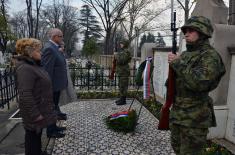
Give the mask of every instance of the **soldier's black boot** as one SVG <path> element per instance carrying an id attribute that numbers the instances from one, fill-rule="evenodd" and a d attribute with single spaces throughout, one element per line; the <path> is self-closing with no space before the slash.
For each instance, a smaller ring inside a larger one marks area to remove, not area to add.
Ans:
<path id="1" fill-rule="evenodd" d="M 121 101 L 121 96 L 119 99 L 114 102 L 117 104 Z"/>
<path id="2" fill-rule="evenodd" d="M 118 105 L 125 105 L 126 103 L 126 97 L 124 96 L 125 97 L 121 97 L 119 102 L 115 104 Z"/>

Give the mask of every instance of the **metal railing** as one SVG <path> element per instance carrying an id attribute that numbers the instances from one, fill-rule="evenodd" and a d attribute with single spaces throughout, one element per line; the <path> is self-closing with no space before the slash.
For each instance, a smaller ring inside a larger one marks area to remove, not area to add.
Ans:
<path id="1" fill-rule="evenodd" d="M 7 104 L 8 109 L 9 109 L 9 105 L 10 101 L 11 101 L 17 96 L 16 81 L 16 77 L 15 70 L 11 68 L 8 68 L 6 69 L 0 73 L 0 108 L 5 108 L 3 107 Z"/>
<path id="2" fill-rule="evenodd" d="M 111 68 L 109 67 L 103 68 L 105 67 L 88 67 L 84 68 L 80 67 L 70 67 L 69 70 L 70 68 L 71 79 L 74 87 L 79 91 L 99 90 L 100 91 L 110 90 L 114 90 L 118 89 L 118 78 L 116 74 L 115 75 L 113 80 L 111 80 L 110 81 L 109 76 L 111 72 Z M 136 69 L 131 69 L 130 71 L 131 73 L 129 77 L 129 89 L 134 89 L 135 87 L 135 77 Z"/>
<path id="3" fill-rule="evenodd" d="M 117 75 L 115 75 L 113 80 L 110 80 L 109 77 L 111 70 L 110 66 L 109 68 L 99 67 L 70 67 L 70 72 L 72 83 L 76 90 L 81 91 L 89 91 L 94 90 L 103 91 L 118 90 L 118 79 Z M 0 83 L 0 108 L 4 108 L 6 104 L 9 110 L 9 107 L 10 101 L 14 100 L 16 96 L 17 97 L 18 93 L 16 85 L 16 77 L 15 70 L 13 69 L 5 69 L 5 70 L 1 72 L 0 77 L 1 82 Z M 134 68 L 130 70 L 131 73 L 129 77 L 129 88 L 127 89 L 135 89 L 135 78 L 136 68 L 135 70 Z"/>

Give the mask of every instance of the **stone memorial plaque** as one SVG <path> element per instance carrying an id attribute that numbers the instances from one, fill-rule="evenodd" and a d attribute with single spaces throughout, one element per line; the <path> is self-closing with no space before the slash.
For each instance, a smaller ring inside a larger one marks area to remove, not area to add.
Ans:
<path id="1" fill-rule="evenodd" d="M 167 56 L 168 52 L 155 52 L 154 55 L 154 64 L 153 79 L 153 83 L 155 94 L 162 99 L 165 100 L 166 96 L 166 89 L 165 82 L 167 78 L 168 74 L 168 65 Z"/>

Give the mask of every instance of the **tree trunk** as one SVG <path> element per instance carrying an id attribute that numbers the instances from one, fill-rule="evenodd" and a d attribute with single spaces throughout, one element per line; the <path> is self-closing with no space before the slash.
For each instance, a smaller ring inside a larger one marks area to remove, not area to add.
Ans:
<path id="1" fill-rule="evenodd" d="M 186 24 L 187 19 L 188 21 L 189 15 L 189 0 L 185 0 L 185 20 L 184 20 Z"/>
<path id="2" fill-rule="evenodd" d="M 234 0 L 230 0 L 229 3 L 229 17 L 228 24 L 231 25 L 235 25 L 235 1 Z"/>
<path id="3" fill-rule="evenodd" d="M 105 46 L 104 50 L 104 54 L 108 55 L 113 53 L 111 52 L 113 51 L 109 51 L 111 50 L 110 47 L 111 40 L 110 42 L 111 36 L 111 31 L 107 31 L 106 34 L 105 45 L 103 46 Z"/>
<path id="4" fill-rule="evenodd" d="M 39 35 L 38 32 L 39 24 L 38 26 L 39 22 L 39 19 L 40 9 L 42 2 L 42 0 L 40 0 L 40 3 L 39 0 L 37 0 L 36 3 L 36 22 L 35 26 L 34 37 L 36 38 L 40 37 L 37 35 Z"/>
<path id="5" fill-rule="evenodd" d="M 27 8 L 27 17 L 29 32 L 29 37 L 33 37 L 34 33 L 33 35 L 33 24 L 32 9 L 32 0 L 26 0 Z"/>

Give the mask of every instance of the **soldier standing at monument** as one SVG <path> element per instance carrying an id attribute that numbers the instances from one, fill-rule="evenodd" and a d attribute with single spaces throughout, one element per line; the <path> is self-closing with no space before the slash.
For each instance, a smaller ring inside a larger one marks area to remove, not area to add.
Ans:
<path id="1" fill-rule="evenodd" d="M 131 55 L 129 49 L 128 51 L 129 41 L 127 40 L 123 40 L 121 41 L 120 42 L 120 51 L 116 53 L 115 52 L 116 64 L 116 72 L 118 76 L 119 82 L 118 82 L 120 97 L 116 102 L 117 105 L 122 105 L 126 104 L 126 99 L 128 87 L 130 72 L 129 64 L 131 60 Z"/>
<path id="2" fill-rule="evenodd" d="M 203 147 L 206 143 L 206 139 L 209 127 L 216 126 L 216 121 L 213 108 L 213 101 L 211 97 L 208 96 L 209 92 L 216 88 L 221 78 L 225 73 L 225 68 L 221 58 L 217 52 L 209 43 L 208 38 L 212 37 L 213 28 L 209 20 L 202 16 L 194 16 L 189 19 L 181 29 L 183 31 L 186 41 L 186 46 L 187 50 L 180 55 L 176 55 L 171 53 L 168 54 L 168 62 L 176 74 L 175 85 L 176 91 L 174 99 L 174 103 L 171 110 L 170 116 L 171 143 L 174 150 L 177 155 L 197 155 L 201 154 Z"/>

